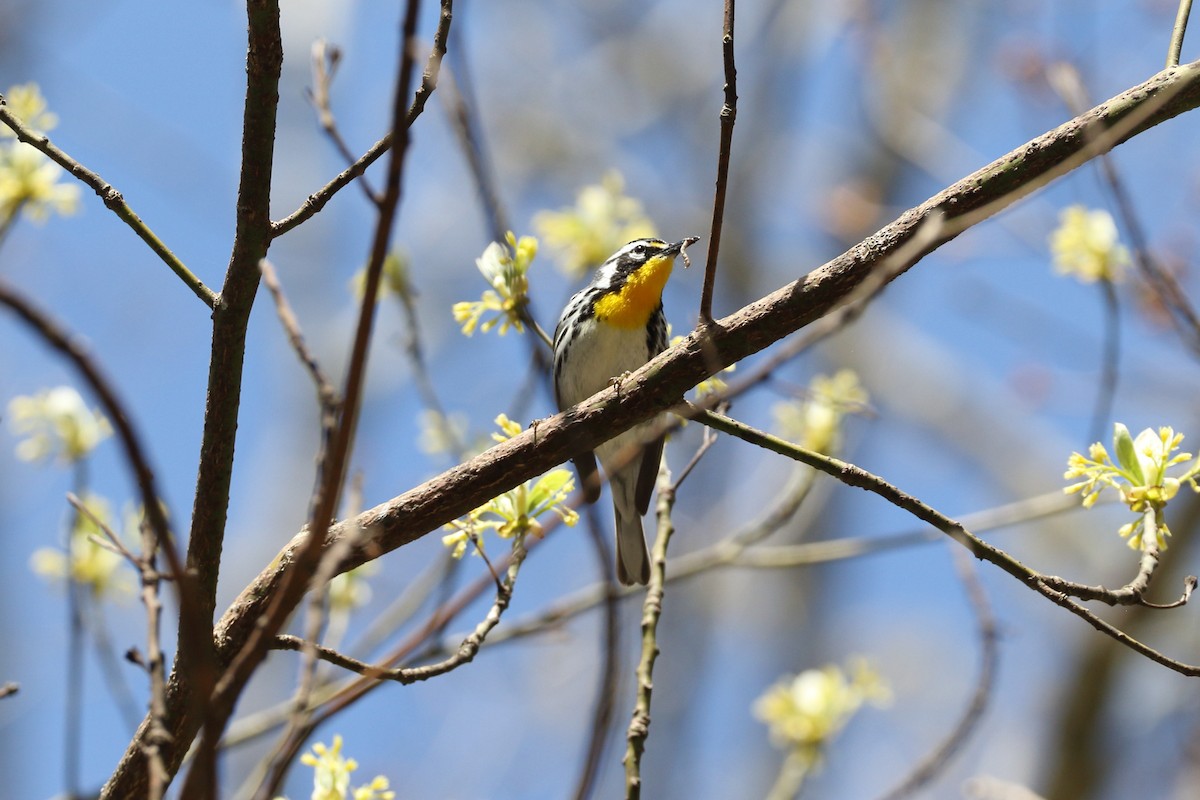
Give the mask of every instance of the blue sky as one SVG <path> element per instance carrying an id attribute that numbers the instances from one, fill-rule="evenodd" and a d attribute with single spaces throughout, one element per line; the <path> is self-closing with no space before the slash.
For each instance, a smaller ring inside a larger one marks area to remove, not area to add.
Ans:
<path id="1" fill-rule="evenodd" d="M 739 113 L 717 311 L 725 314 L 815 268 L 853 243 L 829 223 L 867 195 L 865 234 L 957 179 L 1070 117 L 1040 80 L 1018 81 L 1019 68 L 1061 58 L 1076 63 L 1097 102 L 1160 70 L 1175 9 L 1169 2 L 1017 3 L 884 3 L 850 19 L 823 4 L 743 5 L 738 15 Z M 1068 453 L 1087 447 L 1104 318 L 1098 290 L 1053 275 L 1045 240 L 1066 204 L 1108 205 L 1095 171 L 1087 167 L 949 244 L 893 284 L 863 320 L 735 405 L 735 416 L 769 427 L 771 406 L 815 373 L 847 366 L 859 371 L 877 413 L 849 421 L 846 456 L 952 516 L 1058 489 Z M 865 653 L 894 686 L 893 707 L 862 712 L 834 747 L 810 797 L 864 797 L 883 792 L 949 728 L 969 697 L 978 657 L 974 623 L 941 543 L 802 571 L 720 571 L 669 590 L 646 776 L 655 797 L 731 797 L 765 792 L 779 759 L 748 707 L 780 675 Z M 707 234 L 720 108 L 719 3 L 491 3 L 459 2 L 452 45 L 464 51 L 507 212 L 520 235 L 538 210 L 570 204 L 577 190 L 615 167 L 668 238 Z M 53 140 L 122 191 L 132 207 L 209 287 L 219 287 L 231 247 L 244 71 L 244 11 L 233 2 L 178 6 L 74 1 L 28 8 L 2 36 L 0 88 L 35 80 L 61 119 Z M 486 651 L 475 665 L 424 686 L 386 688 L 318 732 L 322 741 L 341 731 L 364 779 L 387 773 L 405 797 L 554 798 L 569 793 L 587 729 L 598 663 L 599 617 L 592 613 L 536 641 Z M 210 325 L 206 309 L 98 199 L 85 192 L 78 215 L 18 226 L 0 249 L 1 274 L 87 340 L 120 390 L 147 442 L 178 530 L 186 530 L 203 412 Z M 528 346 L 513 335 L 461 337 L 448 307 L 485 289 L 473 263 L 490 238 L 444 107 L 435 98 L 415 130 L 395 239 L 411 254 L 424 340 L 443 401 L 481 433 L 514 404 L 526 379 Z M 20 681 L 21 694 L 0 704 L 0 760 L 14 797 L 46 797 L 60 791 L 66 609 L 62 595 L 29 572 L 29 554 L 61 539 L 68 474 L 16 462 L 9 431 L 0 434 L 0 620 L 0 679 Z M 230 523 L 218 605 L 222 608 L 303 524 L 316 444 L 314 395 L 262 293 L 251 320 Z M 310 43 L 323 36 L 346 50 L 333 101 L 345 137 L 359 151 L 380 137 L 388 118 L 399 12 L 393 3 L 290 3 L 283 7 L 285 48 L 272 213 L 281 218 L 342 167 L 305 98 Z M 1036 785 L 1056 702 L 1078 646 L 1096 634 L 984 564 L 979 568 L 1003 627 L 1000 680 L 984 723 L 937 789 L 948 798 L 965 778 L 985 774 Z M 314 349 L 331 374 L 340 376 L 354 323 L 349 279 L 367 256 L 374 214 L 359 192 L 349 188 L 308 224 L 279 240 L 270 252 Z M 419 411 L 397 308 L 386 304 L 379 319 L 356 458 L 368 505 L 393 497 L 448 465 L 416 448 Z M 1168 123 L 1121 147 L 1115 157 L 1157 253 L 1188 264 L 1196 249 L 1195 115 Z M 1134 430 L 1164 424 L 1195 431 L 1196 360 L 1126 296 L 1115 416 Z M 679 553 L 719 540 L 772 501 L 792 467 L 734 441 L 721 441 L 679 494 Z M 1135 563 L 1112 531 L 1125 519 L 1112 508 L 994 534 L 996 542 L 1047 571 L 1106 585 L 1127 580 Z M 1181 732 L 1194 729 L 1195 693 L 1182 677 L 1133 661 L 1119 684 L 1129 694 L 1111 708 L 1113 744 L 1130 753 L 1146 738 L 1166 797 Z M 918 527 L 902 513 L 858 491 L 826 485 L 784 536 L 885 535 Z M 585 534 L 559 531 L 527 566 L 510 613 L 523 616 L 596 577 Z M 74 380 L 69 371 L 7 316 L 0 315 L 0 394 L 5 399 Z M 83 761 L 85 787 L 107 776 L 129 737 L 92 659 L 88 661 Z M 442 550 L 433 535 L 384 559 L 359 628 Z M 294 680 L 296 659 L 274 655 L 242 704 L 246 712 L 278 700 Z M 539 259 L 533 303 L 545 328 L 575 285 L 552 268 L 548 252 Z M 93 486 L 120 507 L 133 492 L 116 447 L 101 447 L 91 467 Z M 694 324 L 702 275 L 678 271 L 664 298 L 677 334 Z M 142 612 L 135 599 L 105 610 L 120 648 L 142 641 Z M 902 148 L 890 101 L 923 107 L 935 123 Z M 616 717 L 628 718 L 638 608 L 623 611 L 625 677 Z M 1161 644 L 1185 660 L 1197 645 L 1181 610 Z M 617 791 L 619 735 L 601 773 L 600 795 Z M 229 758 L 225 779 L 235 787 L 262 748 Z M 686 462 L 699 437 L 691 429 L 668 448 L 675 469 Z M 536 393 L 521 421 L 552 412 L 545 393 Z M 295 770 L 287 794 L 306 798 L 308 770 Z M 426 4 L 420 34 L 432 33 L 433 4 Z M 472 608 L 454 628 L 469 629 L 483 609 Z"/>

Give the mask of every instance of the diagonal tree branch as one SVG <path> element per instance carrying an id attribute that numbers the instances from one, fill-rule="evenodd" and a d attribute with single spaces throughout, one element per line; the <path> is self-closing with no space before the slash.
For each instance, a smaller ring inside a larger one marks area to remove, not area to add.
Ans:
<path id="1" fill-rule="evenodd" d="M 198 297 L 211 308 L 217 303 L 217 296 L 173 253 L 126 203 L 122 194 L 98 174 L 84 166 L 54 144 L 45 134 L 32 130 L 6 108 L 4 97 L 0 94 L 0 121 L 14 132 L 18 140 L 34 147 L 93 190 L 110 209 L 131 228 L 188 287 Z"/>
<path id="2" fill-rule="evenodd" d="M 944 190 L 821 267 L 723 319 L 716 326 L 687 337 L 622 382 L 619 394 L 611 388 L 462 464 L 352 519 L 329 526 L 325 545 L 360 526 L 366 533 L 338 567 L 343 572 L 409 543 L 522 482 L 675 405 L 700 380 L 763 349 L 837 308 L 880 268 L 896 277 L 969 226 L 981 222 L 1089 159 L 1150 128 L 1200 105 L 1200 66 L 1199 62 L 1162 72 L 1009 153 Z M 220 660 L 227 658 L 245 644 L 308 539 L 307 529 L 298 534 L 230 606 L 213 632 Z M 926 219 L 944 217 L 935 234 L 909 248 Z M 130 773 L 143 769 L 143 765 L 124 763 L 109 786 L 128 786 Z M 173 683 L 168 698 L 171 713 L 183 716 L 186 700 Z M 175 728 L 182 747 L 196 731 L 194 718 Z M 109 793 L 109 798 L 137 795 Z"/>
<path id="3" fill-rule="evenodd" d="M 1200 63 L 1163 72 L 1012 152 L 943 191 L 819 269 L 721 320 L 719 330 L 691 335 L 622 382 L 619 394 L 611 388 L 405 493 L 331 529 L 331 536 L 340 536 L 344 524 L 369 527 L 372 542 L 350 554 L 342 569 L 350 569 L 376 554 L 403 546 L 527 479 L 674 405 L 691 387 L 709 375 L 764 348 L 836 308 L 879 267 L 905 248 L 925 219 L 944 213 L 948 221 L 918 247 L 905 252 L 902 265 L 892 265 L 897 276 L 963 230 L 955 221 L 970 215 L 974 223 L 994 214 L 1058 176 L 1064 161 L 1082 162 L 1100 151 L 1200 104 Z M 218 626 L 218 637 L 240 638 L 246 615 L 250 615 L 284 570 L 298 542 L 307 535 L 303 532 L 281 552 L 278 563 L 254 581 Z M 1124 121 L 1126 128 L 1107 140 L 1097 135 Z"/>

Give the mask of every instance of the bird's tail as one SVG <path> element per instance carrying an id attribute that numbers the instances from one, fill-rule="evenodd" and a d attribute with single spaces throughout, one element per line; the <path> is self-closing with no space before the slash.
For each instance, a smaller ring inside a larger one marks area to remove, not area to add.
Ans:
<path id="1" fill-rule="evenodd" d="M 615 515 L 616 541 L 616 564 L 618 580 L 624 585 L 647 584 L 650 576 L 650 562 L 644 536 L 641 516 L 638 512 L 636 501 L 636 470 L 619 473 L 611 481 Z"/>

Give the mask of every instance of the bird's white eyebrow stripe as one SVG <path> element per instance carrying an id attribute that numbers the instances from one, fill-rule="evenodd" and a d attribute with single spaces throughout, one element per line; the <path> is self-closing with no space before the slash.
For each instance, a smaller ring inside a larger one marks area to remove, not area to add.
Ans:
<path id="1" fill-rule="evenodd" d="M 662 250 L 669 246 L 666 242 L 659 240 L 642 239 L 633 241 L 628 243 L 617 251 L 606 260 L 609 262 L 615 261 L 622 257 L 631 253 L 639 247 L 648 247 L 657 250 Z"/>

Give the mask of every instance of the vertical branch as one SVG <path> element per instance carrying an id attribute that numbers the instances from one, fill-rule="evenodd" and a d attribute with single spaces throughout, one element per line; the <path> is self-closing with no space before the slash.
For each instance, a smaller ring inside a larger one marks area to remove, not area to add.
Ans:
<path id="1" fill-rule="evenodd" d="M 357 421 L 380 279 L 400 198 L 403 169 L 409 138 L 405 104 L 414 70 L 411 45 L 414 39 L 419 0 L 408 0 L 399 47 L 399 67 L 392 108 L 393 143 L 366 278 L 361 310 L 353 344 L 338 422 L 322 455 L 308 528 L 308 538 L 295 555 L 295 562 L 273 595 L 264 615 L 221 675 L 208 704 L 197 755 L 182 793 L 185 798 L 210 796 L 202 791 L 215 760 L 217 745 L 243 687 L 267 653 L 269 645 L 303 595 L 320 558 L 344 479 Z M 436 84 L 437 67 L 444 52 L 451 11 L 451 0 L 442 0 L 442 14 L 434 44 L 435 51 L 418 94 L 431 92 Z"/>
<path id="2" fill-rule="evenodd" d="M 236 215 L 235 237 L 222 291 L 215 302 L 206 405 L 187 557 L 188 576 L 177 574 L 182 602 L 176 661 L 164 704 L 143 723 L 102 792 L 101 798 L 139 797 L 148 794 L 148 767 L 145 751 L 163 740 L 165 778 L 174 774 L 198 728 L 215 678 L 212 623 L 231 483 L 248 320 L 258 285 L 258 263 L 266 254 L 271 234 L 269 205 L 282 51 L 278 0 L 248 0 L 247 88 L 244 105 L 241 168 Z M 212 792 L 213 756 L 209 754 L 192 773 L 206 775 L 196 797 Z M 162 511 L 156 498 L 146 501 L 146 513 L 156 533 L 162 526 Z"/>
<path id="3" fill-rule="evenodd" d="M 700 309 L 700 324 L 705 327 L 713 322 L 712 303 L 727 187 L 733 128 L 735 123 L 737 102 L 736 85 L 736 69 L 734 55 L 734 0 L 725 0 L 722 45 L 725 80 L 723 105 L 720 114 L 720 140 L 712 222 Z"/>
<path id="4" fill-rule="evenodd" d="M 1192 4 L 1192 0 L 1180 0 L 1177 16 L 1174 24 L 1165 67 L 1169 69 L 1179 65 L 1184 38 Z"/>
<path id="5" fill-rule="evenodd" d="M 627 747 L 624 759 L 626 800 L 638 800 L 641 796 L 641 761 L 649 731 L 651 698 L 653 687 L 653 670 L 659 651 L 657 643 L 657 626 L 661 616 L 665 582 L 665 568 L 667 548 L 674 530 L 671 517 L 675 496 L 664 460 L 660 475 L 656 513 L 657 519 L 657 533 L 651 560 L 651 575 L 643 606 L 641 655 L 636 672 L 637 694 L 634 711 L 627 732 Z"/>
<path id="6" fill-rule="evenodd" d="M 259 262 L 266 254 L 270 239 L 269 206 L 282 53 L 278 0 L 250 0 L 247 4 L 249 24 L 247 66 L 248 79 L 244 107 L 241 171 L 237 203 L 235 238 L 223 287 L 213 314 L 213 339 L 207 388 L 208 392 L 187 559 L 199 582 L 205 622 L 211 626 L 230 491 L 248 319 L 259 285 Z"/>
<path id="7" fill-rule="evenodd" d="M 75 578 L 74 565 L 78 555 L 75 549 L 74 534 L 81 515 L 76 511 L 69 516 L 66 533 L 66 573 L 69 634 L 67 660 L 67 682 L 65 696 L 64 765 L 64 783 L 68 798 L 79 796 L 80 762 L 82 751 L 82 720 L 84 671 L 83 648 L 84 629 L 82 607 L 81 587 Z M 85 458 L 74 462 L 72 493 L 83 498 L 87 492 L 87 466 Z"/>
<path id="8" fill-rule="evenodd" d="M 1104 276 L 1099 283 L 1103 295 L 1105 316 L 1104 329 L 1104 343 L 1101 367 L 1100 381 L 1090 429 L 1090 441 L 1102 441 L 1105 437 L 1105 431 L 1111 422 L 1112 411 L 1118 381 L 1120 349 L 1119 297 L 1112 279 Z"/>

